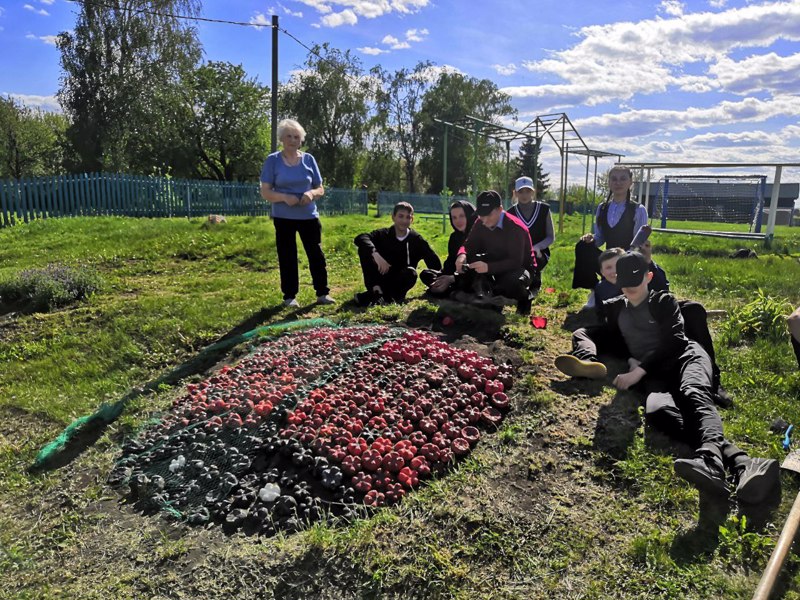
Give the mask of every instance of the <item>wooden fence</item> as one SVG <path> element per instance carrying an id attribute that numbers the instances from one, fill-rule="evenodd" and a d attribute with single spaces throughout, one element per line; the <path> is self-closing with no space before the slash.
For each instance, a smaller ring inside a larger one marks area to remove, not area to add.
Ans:
<path id="1" fill-rule="evenodd" d="M 13 180 L 0 180 L 0 228 L 37 219 L 86 216 L 175 217 L 193 217 L 213 214 L 247 216 L 270 215 L 270 204 L 259 197 L 259 183 L 216 182 L 118 174 L 95 173 L 54 176 Z M 326 191 L 325 197 L 316 203 L 322 214 L 367 214 L 367 193 L 361 190 L 332 189 Z"/>

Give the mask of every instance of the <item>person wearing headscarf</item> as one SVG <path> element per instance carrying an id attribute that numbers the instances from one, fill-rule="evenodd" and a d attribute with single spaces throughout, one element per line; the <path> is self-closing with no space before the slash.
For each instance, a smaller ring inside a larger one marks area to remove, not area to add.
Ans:
<path id="1" fill-rule="evenodd" d="M 441 270 L 425 269 L 420 274 L 420 279 L 427 287 L 430 294 L 439 297 L 447 297 L 454 288 L 457 277 L 455 265 L 457 255 L 477 219 L 476 209 L 470 202 L 458 200 L 452 203 L 449 210 L 450 223 L 453 230 L 448 241 L 448 255 Z"/>

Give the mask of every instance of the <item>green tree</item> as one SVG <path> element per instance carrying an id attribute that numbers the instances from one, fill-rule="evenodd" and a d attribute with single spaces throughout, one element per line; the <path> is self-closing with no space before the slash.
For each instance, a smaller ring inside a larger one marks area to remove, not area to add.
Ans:
<path id="1" fill-rule="evenodd" d="M 101 4 L 87 0 L 79 4 L 77 20 L 73 31 L 60 33 L 57 40 L 63 73 L 59 101 L 72 122 L 67 135 L 78 159 L 70 167 L 77 171 L 126 170 L 150 171 L 155 167 L 167 169 L 170 164 L 153 164 L 159 160 L 170 163 L 169 153 L 175 132 L 162 130 L 161 126 L 170 121 L 169 116 L 175 109 L 176 95 L 168 89 L 179 80 L 179 76 L 198 61 L 201 50 L 194 27 L 168 14 L 199 14 L 200 0 L 115 0 Z M 153 149 L 161 149 L 160 156 L 153 156 Z"/>
<path id="2" fill-rule="evenodd" d="M 533 178 L 535 182 L 536 192 L 536 198 L 541 200 L 545 198 L 545 193 L 549 188 L 549 174 L 543 171 L 542 165 L 539 159 L 540 152 L 534 139 L 528 138 L 520 146 L 517 157 L 515 161 L 516 171 L 513 179 L 523 176 L 527 176 Z"/>
<path id="3" fill-rule="evenodd" d="M 430 75 L 433 65 L 429 60 L 417 64 L 413 70 L 403 68 L 390 75 L 378 68 L 372 72 L 383 82 L 377 98 L 377 117 L 382 135 L 395 148 L 402 159 L 407 191 L 413 194 L 416 190 L 416 174 L 417 164 L 424 150 L 422 134 L 421 116 L 420 112 L 425 94 L 433 82 Z"/>
<path id="4" fill-rule="evenodd" d="M 425 94 L 420 113 L 421 133 L 425 152 L 419 163 L 420 171 L 428 181 L 428 191 L 439 194 L 443 187 L 442 175 L 443 165 L 442 143 L 444 132 L 443 126 L 435 122 L 434 118 L 450 122 L 469 115 L 488 122 L 499 123 L 500 118 L 515 114 L 508 95 L 499 91 L 494 83 L 486 79 L 481 80 L 458 73 L 443 72 L 435 84 Z M 473 136 L 466 132 L 451 129 L 448 138 L 447 188 L 457 193 L 466 193 L 472 182 L 472 159 L 475 152 Z M 504 159 L 504 151 L 495 143 L 478 135 L 477 146 L 477 184 L 490 178 L 490 162 Z"/>
<path id="5" fill-rule="evenodd" d="M 63 115 L 30 108 L 18 103 L 10 97 L 0 97 L 0 178 L 17 178 L 58 174 L 62 172 L 63 144 L 68 121 Z"/>
<path id="6" fill-rule="evenodd" d="M 186 134 L 197 157 L 196 174 L 201 177 L 225 181 L 257 179 L 262 163 L 269 149 L 269 115 L 268 88 L 261 86 L 253 79 L 248 79 L 242 66 L 229 63 L 212 61 L 193 70 L 184 77 L 181 93 L 188 118 L 184 121 Z"/>
<path id="7" fill-rule="evenodd" d="M 297 119 L 307 131 L 306 145 L 317 160 L 323 177 L 327 184 L 342 187 L 351 187 L 355 180 L 358 155 L 364 148 L 367 135 L 372 125 L 370 117 L 370 103 L 376 94 L 374 78 L 366 77 L 360 62 L 348 49 L 345 53 L 326 44 L 314 46 L 302 70 L 294 74 L 282 91 L 280 98 L 281 114 Z"/>

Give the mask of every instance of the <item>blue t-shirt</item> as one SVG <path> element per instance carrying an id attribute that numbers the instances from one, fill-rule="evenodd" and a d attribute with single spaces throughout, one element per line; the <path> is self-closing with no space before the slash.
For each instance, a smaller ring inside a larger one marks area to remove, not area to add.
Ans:
<path id="1" fill-rule="evenodd" d="M 294 166 L 286 165 L 280 151 L 268 155 L 262 169 L 260 180 L 261 182 L 270 184 L 272 189 L 281 193 L 291 194 L 300 198 L 305 192 L 320 186 L 323 181 L 317 164 L 313 156 L 307 153 L 302 153 L 300 162 Z M 272 203 L 271 210 L 272 217 L 300 220 L 317 219 L 319 215 L 315 201 L 305 205 L 290 206 L 283 202 Z"/>

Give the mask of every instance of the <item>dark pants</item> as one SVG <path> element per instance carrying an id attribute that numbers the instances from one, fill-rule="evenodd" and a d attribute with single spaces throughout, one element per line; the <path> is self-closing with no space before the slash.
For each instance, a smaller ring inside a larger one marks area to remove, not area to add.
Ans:
<path id="1" fill-rule="evenodd" d="M 598 259 L 602 251 L 592 243 L 578 241 L 575 248 L 575 264 L 573 272 L 573 277 L 572 288 L 584 288 L 593 290 L 599 280 L 599 266 Z"/>
<path id="2" fill-rule="evenodd" d="M 687 300 L 678 302 L 684 322 L 685 335 L 691 340 L 697 341 L 709 356 L 712 366 L 712 381 L 715 392 L 720 384 L 720 371 L 715 359 L 715 353 L 711 336 L 708 326 L 707 316 L 707 312 L 703 305 L 697 302 Z"/>
<path id="3" fill-rule="evenodd" d="M 392 265 L 385 274 L 381 274 L 372 256 L 372 250 L 367 248 L 359 248 L 359 258 L 366 289 L 371 292 L 376 286 L 381 288 L 384 301 L 392 302 L 404 302 L 407 292 L 416 285 L 417 275 L 415 267 L 403 265 L 398 266 Z"/>
<path id="4" fill-rule="evenodd" d="M 745 453 L 724 438 L 722 423 L 713 401 L 713 372 L 711 359 L 699 343 L 690 340 L 675 364 L 666 370 L 648 374 L 638 387 L 648 393 L 648 401 L 652 404 L 659 403 L 665 410 L 657 412 L 652 405 L 648 413 L 654 425 L 673 435 L 679 435 L 699 451 L 713 454 L 731 468 L 738 466 L 746 457 Z M 573 334 L 573 354 L 583 360 L 597 360 L 598 351 L 627 358 L 627 349 L 621 335 L 616 338 L 597 335 L 598 329 L 581 328 Z M 653 399 L 653 393 L 661 395 Z"/>
<path id="5" fill-rule="evenodd" d="M 520 301 L 528 299 L 529 288 L 531 281 L 531 276 L 529 271 L 525 269 L 517 269 L 497 274 L 479 274 L 474 271 L 470 270 L 460 276 L 459 284 L 464 291 L 491 293 Z"/>
<path id="6" fill-rule="evenodd" d="M 790 336 L 792 345 L 798 362 L 798 366 L 800 369 L 800 342 L 797 340 L 792 336 Z"/>
<path id="7" fill-rule="evenodd" d="M 329 292 L 326 262 L 321 245 L 321 223 L 319 219 L 309 219 L 299 220 L 280 218 L 273 218 L 275 233 L 281 284 L 281 289 L 284 299 L 295 298 L 299 290 L 298 261 L 296 235 L 299 234 L 308 259 L 312 282 L 317 296 L 327 295 Z"/>

